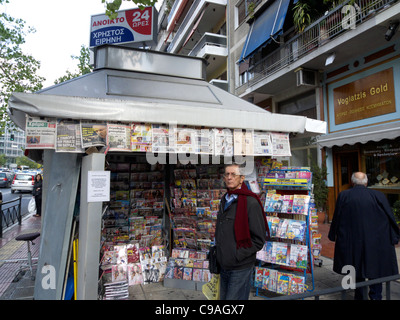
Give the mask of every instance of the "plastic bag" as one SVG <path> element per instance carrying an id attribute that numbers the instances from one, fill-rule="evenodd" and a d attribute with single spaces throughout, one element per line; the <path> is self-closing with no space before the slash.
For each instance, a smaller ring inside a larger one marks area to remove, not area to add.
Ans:
<path id="1" fill-rule="evenodd" d="M 206 296 L 208 300 L 219 300 L 220 298 L 220 275 L 218 274 L 213 274 L 213 275 L 210 281 L 202 286 L 202 293 Z"/>
<path id="2" fill-rule="evenodd" d="M 37 210 L 36 209 L 36 202 L 34 197 L 32 197 L 28 204 L 28 212 L 31 214 L 36 214 Z"/>

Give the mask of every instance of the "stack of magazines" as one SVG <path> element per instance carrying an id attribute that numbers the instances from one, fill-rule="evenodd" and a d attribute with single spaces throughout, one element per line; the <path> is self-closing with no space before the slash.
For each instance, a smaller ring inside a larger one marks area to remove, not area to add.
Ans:
<path id="1" fill-rule="evenodd" d="M 104 285 L 105 291 L 104 296 L 104 300 L 124 300 L 128 299 L 129 295 L 128 288 L 128 282 L 126 281 L 120 281 L 118 282 L 113 282 L 105 283 Z"/>

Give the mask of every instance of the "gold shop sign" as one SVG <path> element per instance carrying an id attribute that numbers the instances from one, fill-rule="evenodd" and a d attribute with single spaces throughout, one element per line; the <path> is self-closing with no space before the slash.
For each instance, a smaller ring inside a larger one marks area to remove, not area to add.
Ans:
<path id="1" fill-rule="evenodd" d="M 395 101 L 393 73 L 393 69 L 390 68 L 347 84 L 337 88 L 333 89 L 335 120 L 336 125 L 381 115 L 391 113 L 396 111 Z"/>

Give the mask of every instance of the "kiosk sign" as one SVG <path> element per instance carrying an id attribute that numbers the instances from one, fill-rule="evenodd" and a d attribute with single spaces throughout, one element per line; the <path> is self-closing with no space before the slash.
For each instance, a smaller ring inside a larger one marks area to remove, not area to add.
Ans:
<path id="1" fill-rule="evenodd" d="M 155 42 L 157 35 L 157 16 L 156 18 L 157 12 L 154 7 L 146 7 L 143 9 L 131 9 L 122 11 L 118 11 L 118 17 L 112 20 L 105 14 L 91 16 L 90 48 L 106 44 L 135 44 L 140 45 L 144 42 L 148 44 Z"/>

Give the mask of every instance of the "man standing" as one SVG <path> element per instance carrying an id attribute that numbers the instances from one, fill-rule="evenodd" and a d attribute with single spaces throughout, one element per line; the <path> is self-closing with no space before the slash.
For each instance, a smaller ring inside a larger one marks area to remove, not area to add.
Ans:
<path id="1" fill-rule="evenodd" d="M 220 278 L 220 300 L 247 300 L 249 296 L 252 272 L 256 259 L 256 252 L 262 249 L 267 238 L 268 226 L 263 208 L 258 196 L 249 190 L 243 182 L 245 177 L 240 171 L 240 166 L 235 164 L 225 166 L 224 180 L 228 191 L 222 198 L 217 219 L 215 238 L 217 250 L 217 261 L 221 267 Z"/>
<path id="2" fill-rule="evenodd" d="M 354 188 L 340 192 L 337 200 L 334 214 L 328 237 L 331 241 L 335 241 L 335 247 L 333 271 L 341 275 L 343 266 L 349 265 L 354 267 L 356 272 L 356 282 L 362 282 L 366 279 L 373 279 L 398 274 L 398 267 L 394 245 L 398 243 L 400 232 L 389 204 L 384 194 L 376 190 L 367 188 L 368 179 L 365 173 L 357 172 L 350 177 Z M 369 297 L 373 300 L 382 300 L 382 284 L 370 286 Z M 362 288 L 356 288 L 354 299 L 363 299 Z"/>

